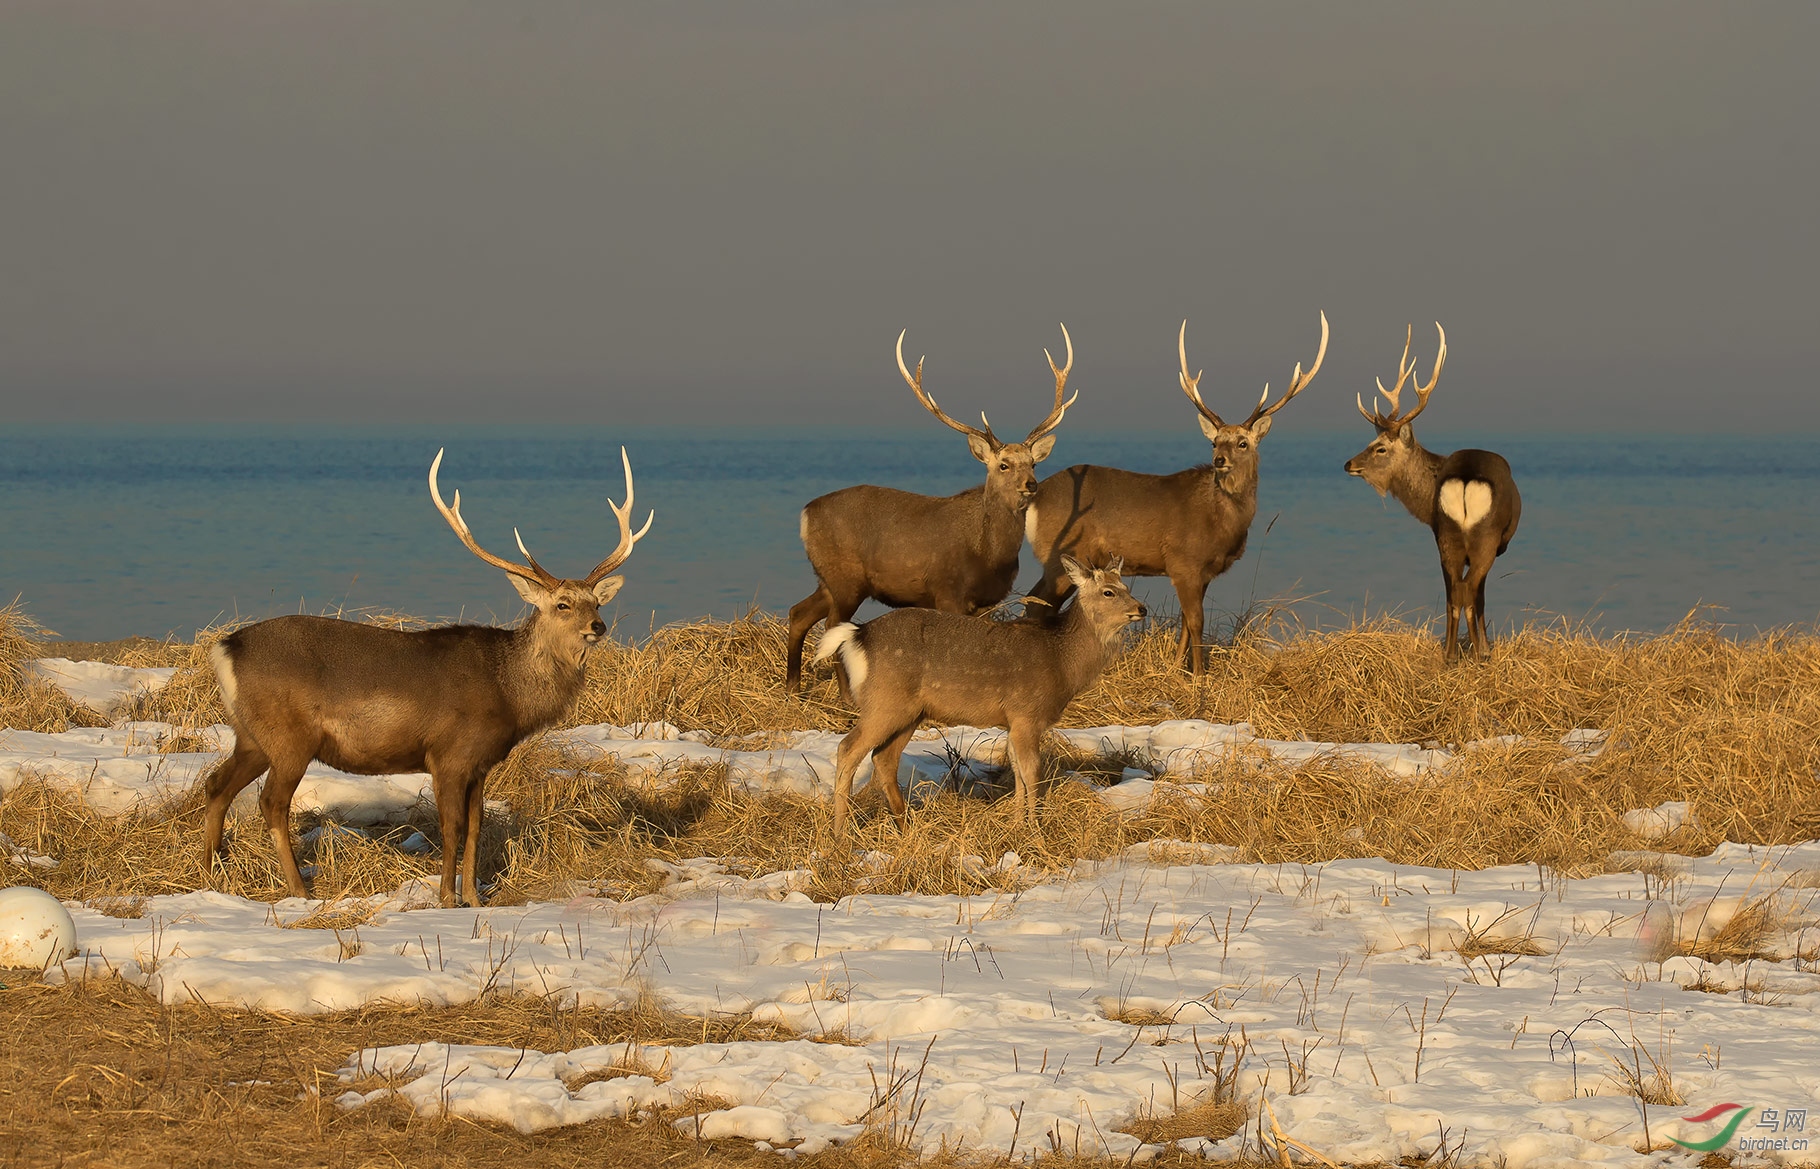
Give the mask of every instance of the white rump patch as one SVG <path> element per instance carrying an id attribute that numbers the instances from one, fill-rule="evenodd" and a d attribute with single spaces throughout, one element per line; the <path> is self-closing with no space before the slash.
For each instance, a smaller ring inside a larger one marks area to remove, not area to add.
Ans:
<path id="1" fill-rule="evenodd" d="M 850 687 L 857 694 L 868 674 L 867 655 L 856 639 L 860 628 L 852 623 L 841 623 L 826 632 L 820 640 L 814 660 L 819 663 L 837 655 L 847 672 Z"/>
<path id="2" fill-rule="evenodd" d="M 1487 517 L 1492 507 L 1492 489 L 1489 483 L 1475 480 L 1448 479 L 1441 484 L 1439 491 L 1439 504 L 1443 513 L 1464 530 L 1470 530 Z"/>
<path id="3" fill-rule="evenodd" d="M 224 706 L 231 715 L 234 711 L 237 694 L 237 681 L 229 652 L 225 644 L 219 641 L 210 648 L 210 654 L 218 681 L 221 696 Z"/>
<path id="4" fill-rule="evenodd" d="M 1038 510 L 1033 504 L 1026 507 L 1025 529 L 1026 537 L 1034 549 L 1036 544 L 1038 527 Z"/>
<path id="5" fill-rule="evenodd" d="M 803 544 L 807 546 L 809 524 L 806 507 L 799 514 L 799 536 Z"/>

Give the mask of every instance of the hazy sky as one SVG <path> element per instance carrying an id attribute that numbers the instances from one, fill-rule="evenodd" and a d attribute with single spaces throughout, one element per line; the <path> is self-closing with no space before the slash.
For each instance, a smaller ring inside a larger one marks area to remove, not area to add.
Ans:
<path id="1" fill-rule="evenodd" d="M 1314 350 L 1320 308 L 1334 325 L 1326 371 L 1279 424 L 1360 428 L 1351 395 L 1394 366 L 1407 320 L 1426 361 L 1437 317 L 1448 327 L 1451 360 L 1428 418 L 1431 427 L 1819 429 L 1815 200 L 1820 188 L 1820 4 L 1629 3 L 898 4 L 862 3 L 88 3 L 9 1 L 0 7 L 0 385 L 10 419 L 396 420 L 930 424 L 895 375 L 890 346 L 907 325 L 909 355 L 929 354 L 927 386 L 957 416 L 982 409 L 1019 434 L 1044 412 L 1059 320 L 1074 332 L 1080 402 L 1067 425 L 1193 425 L 1174 378 L 1174 332 L 1183 316 L 1208 400 L 1234 412 Z"/>

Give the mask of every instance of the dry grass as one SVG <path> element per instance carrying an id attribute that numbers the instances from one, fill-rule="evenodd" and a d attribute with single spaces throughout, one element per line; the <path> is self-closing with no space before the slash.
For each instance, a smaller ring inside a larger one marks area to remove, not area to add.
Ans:
<path id="1" fill-rule="evenodd" d="M 862 819 L 858 844 L 891 856 L 878 872 L 827 859 L 829 812 L 821 800 L 731 791 L 718 767 L 688 767 L 654 780 L 612 762 L 566 757 L 545 739 L 523 744 L 489 781 L 488 795 L 509 805 L 483 837 L 483 865 L 505 901 L 572 894 L 577 881 L 617 897 L 649 892 L 662 881 L 646 860 L 731 857 L 746 874 L 805 869 L 804 889 L 819 899 L 861 890 L 957 894 L 1022 880 L 962 863 L 1014 851 L 1035 866 L 1059 868 L 1155 838 L 1237 845 L 1248 860 L 1295 863 L 1364 855 L 1445 868 L 1540 862 L 1572 874 L 1599 871 L 1612 850 L 1647 846 L 1700 855 L 1722 840 L 1778 844 L 1820 838 L 1820 807 L 1810 796 L 1820 752 L 1820 638 L 1786 631 L 1739 642 L 1691 624 L 1659 637 L 1613 640 L 1565 629 L 1532 629 L 1502 641 L 1491 664 L 1444 668 L 1433 636 L 1404 624 L 1383 622 L 1278 641 L 1256 634 L 1215 652 L 1209 673 L 1198 682 L 1172 667 L 1171 630 L 1151 629 L 1068 713 L 1071 726 L 1154 721 L 1172 716 L 1248 722 L 1267 737 L 1457 744 L 1509 733 L 1530 741 L 1475 749 L 1443 772 L 1411 783 L 1359 762 L 1328 758 L 1289 768 L 1228 759 L 1192 777 L 1209 785 L 1204 795 L 1159 798 L 1144 815 L 1123 816 L 1074 783 L 1052 789 L 1034 831 L 988 800 L 947 792 L 916 810 L 904 831 L 878 815 Z M 782 728 L 844 728 L 848 719 L 826 674 L 801 698 L 781 693 L 783 624 L 760 614 L 736 622 L 668 627 L 643 646 L 616 645 L 593 658 L 589 685 L 571 721 L 665 721 L 730 739 Z M 63 863 L 56 871 L 0 873 L 0 882 L 30 877 L 65 897 L 131 899 L 199 887 L 199 812 L 194 799 L 138 817 L 100 817 L 77 801 L 28 782 L 0 799 L 0 832 Z M 336 899 L 382 892 L 434 871 L 435 860 L 396 847 L 414 829 L 437 839 L 428 808 L 418 821 L 372 836 L 326 833 L 301 859 L 318 866 L 317 894 Z M 133 715 L 176 722 L 180 735 L 221 718 L 206 652 L 218 629 L 189 644 L 131 643 L 117 656 L 179 666 L 171 687 L 139 701 Z M 17 685 L 17 662 L 38 652 L 39 630 L 14 606 L 0 614 L 0 719 L 16 726 L 66 718 Z M 257 821 L 236 820 L 232 852 L 217 887 L 259 898 L 278 895 L 276 863 Z M 1625 810 L 1689 799 L 1695 818 L 1664 843 L 1640 841 L 1618 819 Z M 1581 726 L 1610 731 L 1610 746 L 1589 760 L 1553 742 Z M 1115 775 L 1131 758 L 1083 759 L 1053 751 L 1047 769 Z"/>
<path id="2" fill-rule="evenodd" d="M 358 1012 L 300 1017 L 195 1005 L 163 1007 L 143 992 L 111 979 L 56 987 L 8 975 L 0 1005 L 0 1166 L 13 1167 L 306 1165 L 345 1169 L 374 1165 L 446 1167 L 510 1164 L 526 1169 L 587 1165 L 599 1169 L 776 1166 L 779 1159 L 743 1140 L 699 1141 L 673 1123 L 687 1108 L 636 1121 L 601 1121 L 528 1135 L 494 1124 L 414 1114 L 403 1102 L 384 1101 L 347 1112 L 333 1105 L 349 1055 L 366 1047 L 425 1042 L 480 1043 L 555 1052 L 592 1044 L 670 1045 L 768 1038 L 736 1020 L 701 1020 L 650 1009 L 558 1008 L 545 998 L 500 996 L 449 1008 L 378 1007 Z M 886 1140 L 870 1137 L 795 1161 L 809 1169 L 894 1169 L 919 1163 Z M 1156 1121 L 1159 1140 L 1169 1125 L 1213 1131 L 1219 1116 L 1193 1111 Z M 1117 1161 L 1051 1156 L 1038 1161 L 1046 1169 L 1106 1169 Z M 921 1161 L 927 1169 L 952 1169 L 993 1163 L 962 1152 Z M 1174 1167 L 1203 1164 L 1196 1158 L 1167 1153 L 1159 1164 Z M 621 1075 L 660 1070 L 627 1064 Z"/>

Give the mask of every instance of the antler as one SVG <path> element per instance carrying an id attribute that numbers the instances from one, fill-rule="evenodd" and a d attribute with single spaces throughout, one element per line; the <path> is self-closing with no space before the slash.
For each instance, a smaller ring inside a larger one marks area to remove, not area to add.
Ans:
<path id="1" fill-rule="evenodd" d="M 557 587 L 563 582 L 541 566 L 529 552 L 515 527 L 514 532 L 515 542 L 528 563 L 520 565 L 489 553 L 478 544 L 460 513 L 460 491 L 456 490 L 452 504 L 445 503 L 440 494 L 437 476 L 444 451 L 439 449 L 429 473 L 429 484 L 436 507 L 467 548 L 482 560 L 511 574 L 547 588 Z M 629 523 L 633 501 L 633 484 L 628 455 L 622 446 L 622 462 L 625 469 L 627 496 L 624 506 L 607 503 L 618 519 L 621 535 L 616 549 L 586 577 L 584 583 L 590 587 L 627 559 L 636 543 L 648 532 L 654 517 L 654 510 L 642 528 L 634 535 Z"/>
<path id="2" fill-rule="evenodd" d="M 1305 388 L 1318 372 L 1323 362 L 1329 338 L 1329 326 L 1323 310 L 1321 315 L 1322 336 L 1319 348 L 1312 365 L 1304 375 L 1301 365 L 1297 363 L 1287 390 L 1276 402 L 1266 407 L 1265 403 L 1269 396 L 1269 384 L 1266 385 L 1257 405 L 1252 411 L 1245 424 L 1248 428 L 1262 418 L 1273 414 Z"/>
<path id="3" fill-rule="evenodd" d="M 1078 397 L 1078 390 L 1064 402 L 1063 395 L 1067 378 L 1072 367 L 1073 357 L 1071 338 L 1064 323 L 1061 327 L 1066 345 L 1066 362 L 1061 368 L 1057 368 L 1050 353 L 1045 347 L 1044 352 L 1055 378 L 1055 398 L 1050 414 L 1030 432 L 1025 440 L 1026 444 L 1033 443 L 1056 429 L 1060 424 L 1066 411 Z"/>
<path id="4" fill-rule="evenodd" d="M 455 491 L 453 505 L 446 504 L 440 494 L 437 477 L 444 450 L 440 448 L 430 468 L 428 481 L 435 505 L 465 546 L 482 560 L 515 576 L 548 588 L 554 587 L 561 582 L 537 563 L 525 548 L 515 528 L 514 533 L 519 549 L 525 554 L 528 565 L 520 565 L 489 553 L 478 544 L 460 513 L 460 491 Z"/>
<path id="5" fill-rule="evenodd" d="M 992 432 L 988 421 L 984 432 L 949 417 L 922 388 L 921 381 L 924 358 L 919 356 L 916 372 L 913 376 L 906 366 L 902 352 L 902 342 L 907 332 L 907 328 L 900 333 L 896 346 L 897 361 L 900 372 L 919 400 L 935 417 L 949 427 L 969 436 L 984 439 L 995 446 L 1002 445 Z M 982 413 L 982 422 L 986 421 Z"/>
<path id="6" fill-rule="evenodd" d="M 1376 379 L 1378 391 L 1389 404 L 1386 412 L 1368 411 L 1363 405 L 1361 397 L 1354 395 L 1360 413 L 1380 431 L 1386 431 L 1405 425 L 1424 410 L 1436 385 L 1445 362 L 1447 350 L 1444 329 L 1436 322 L 1439 344 L 1430 380 L 1426 386 L 1416 383 L 1414 387 L 1418 400 L 1415 406 L 1406 414 L 1398 416 L 1401 391 L 1414 372 L 1414 364 L 1408 357 L 1413 334 L 1413 326 L 1406 327 L 1406 342 L 1403 354 L 1399 361 L 1398 376 L 1395 386 L 1387 391 L 1383 386 L 1381 379 Z"/>
<path id="7" fill-rule="evenodd" d="M 636 534 L 631 531 L 630 522 L 634 499 L 633 478 L 626 450 L 622 445 L 621 453 L 625 476 L 626 496 L 624 505 L 615 505 L 610 498 L 606 502 L 618 521 L 620 536 L 617 547 L 591 571 L 584 580 L 585 585 L 592 586 L 629 558 L 635 544 L 647 534 L 654 519 L 654 509 L 648 514 L 646 522 Z"/>
<path id="8" fill-rule="evenodd" d="M 1190 376 L 1185 351 L 1185 335 L 1186 321 L 1184 319 L 1178 337 L 1178 352 L 1181 366 L 1180 379 L 1183 390 L 1194 404 L 1201 415 L 1217 427 L 1225 425 L 1219 415 L 1205 404 L 1198 391 L 1198 383 L 1204 370 Z"/>

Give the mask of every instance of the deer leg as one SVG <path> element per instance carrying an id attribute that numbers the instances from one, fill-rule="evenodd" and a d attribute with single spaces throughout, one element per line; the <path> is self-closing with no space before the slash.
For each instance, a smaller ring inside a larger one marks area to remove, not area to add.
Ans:
<path id="1" fill-rule="evenodd" d="M 441 768 L 432 762 L 433 785 L 442 840 L 439 902 L 442 908 L 455 908 L 459 903 L 456 886 L 456 878 L 467 827 L 469 805 L 468 798 L 468 784 L 461 782 L 466 772 Z"/>
<path id="2" fill-rule="evenodd" d="M 465 836 L 462 872 L 462 891 L 469 906 L 479 908 L 482 904 L 477 874 L 478 852 L 484 819 L 484 783 L 488 772 L 483 770 L 468 781 L 466 797 Z"/>
<path id="3" fill-rule="evenodd" d="M 873 784 L 879 785 L 900 827 L 904 825 L 907 815 L 907 803 L 898 782 L 899 766 L 904 749 L 914 733 L 916 724 L 911 722 L 873 751 Z"/>
<path id="4" fill-rule="evenodd" d="M 1443 546 L 1441 558 L 1444 581 L 1447 610 L 1444 643 L 1444 662 L 1455 662 L 1460 657 L 1459 629 L 1459 617 L 1463 604 L 1461 575 L 1465 567 L 1464 557 Z"/>
<path id="5" fill-rule="evenodd" d="M 836 756 L 835 799 L 833 830 L 837 843 L 844 839 L 849 812 L 853 779 L 860 763 L 866 756 L 879 748 L 894 732 L 894 728 L 875 727 L 863 714 L 853 728 L 842 741 Z"/>
<path id="6" fill-rule="evenodd" d="M 223 837 L 225 817 L 232 802 L 239 792 L 270 766 L 270 760 L 246 735 L 237 735 L 234 751 L 210 773 L 205 782 L 206 804 L 203 856 L 204 876 L 212 872 L 215 861 L 224 854 Z"/>
<path id="7" fill-rule="evenodd" d="M 1033 607 L 1026 605 L 1026 615 L 1034 616 L 1048 624 L 1058 616 L 1060 608 L 1067 595 L 1075 588 L 1058 561 L 1054 564 L 1044 566 L 1042 575 L 1027 595 L 1045 603 Z"/>
<path id="8" fill-rule="evenodd" d="M 786 690 L 793 692 L 799 688 L 801 676 L 803 646 L 808 633 L 818 621 L 829 615 L 833 608 L 833 599 L 825 585 L 818 585 L 817 591 L 791 607 L 789 615 L 789 637 L 786 653 Z M 836 622 L 829 620 L 830 627 Z"/>
<path id="9" fill-rule="evenodd" d="M 1485 584 L 1495 560 L 1491 553 L 1490 542 L 1487 541 L 1482 555 L 1475 554 L 1466 587 L 1470 592 L 1471 614 L 1470 633 L 1475 653 L 1482 658 L 1490 658 L 1490 642 L 1485 613 Z"/>
<path id="10" fill-rule="evenodd" d="M 1009 743 L 1015 777 L 1015 793 L 1021 814 L 1026 823 L 1032 826 L 1036 824 L 1040 775 L 1040 742 L 1043 728 L 1035 723 L 1019 722 L 1009 727 Z"/>
<path id="11" fill-rule="evenodd" d="M 311 758 L 306 756 L 299 759 L 273 760 L 261 796 L 261 809 L 276 852 L 289 894 L 296 897 L 308 897 L 308 891 L 296 859 L 291 838 L 290 813 L 292 799 Z"/>
<path id="12" fill-rule="evenodd" d="M 1191 577 L 1171 577 L 1177 594 L 1182 620 L 1182 632 L 1178 644 L 1183 657 L 1183 666 L 1198 677 L 1203 671 L 1204 595 L 1209 582 L 1198 575 Z"/>

